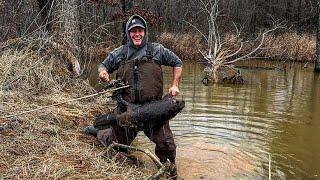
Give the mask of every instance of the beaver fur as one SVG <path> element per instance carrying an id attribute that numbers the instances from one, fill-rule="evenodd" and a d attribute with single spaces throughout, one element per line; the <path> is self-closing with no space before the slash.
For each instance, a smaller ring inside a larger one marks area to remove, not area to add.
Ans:
<path id="1" fill-rule="evenodd" d="M 122 113 L 118 114 L 107 114 L 96 118 L 94 125 L 95 128 L 100 129 L 104 129 L 110 127 L 110 125 L 119 125 L 123 127 L 138 128 L 140 129 L 145 128 L 152 128 L 156 126 L 160 126 L 174 117 L 185 107 L 185 100 L 177 100 L 167 93 L 161 100 L 156 101 L 152 101 L 141 105 L 139 104 L 134 104 L 124 101 L 121 97 L 118 101 L 119 105 L 126 107 L 126 111 Z"/>

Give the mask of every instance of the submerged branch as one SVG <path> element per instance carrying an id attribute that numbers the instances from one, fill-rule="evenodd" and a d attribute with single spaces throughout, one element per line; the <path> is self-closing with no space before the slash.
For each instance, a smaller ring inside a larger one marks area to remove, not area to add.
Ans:
<path id="1" fill-rule="evenodd" d="M 108 146 L 106 151 L 103 154 L 107 153 L 108 154 L 111 150 L 112 149 L 120 148 L 125 149 L 132 151 L 139 151 L 145 153 L 148 157 L 152 158 L 151 159 L 156 165 L 159 169 L 156 173 L 149 177 L 148 180 L 155 180 L 157 179 L 163 174 L 170 169 L 168 168 L 170 167 L 163 165 L 160 161 L 150 150 L 126 145 L 113 142 L 113 143 Z"/>

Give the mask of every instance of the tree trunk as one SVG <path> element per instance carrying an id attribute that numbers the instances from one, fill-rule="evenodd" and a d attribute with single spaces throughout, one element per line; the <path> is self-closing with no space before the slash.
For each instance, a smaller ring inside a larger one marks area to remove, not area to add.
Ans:
<path id="1" fill-rule="evenodd" d="M 318 14 L 317 17 L 317 40 L 316 53 L 316 57 L 314 69 L 315 72 L 320 72 L 320 4 L 318 1 L 317 14 Z"/>
<path id="2" fill-rule="evenodd" d="M 72 69 L 74 73 L 79 75 L 80 71 L 79 60 L 81 56 L 82 51 L 81 44 L 81 34 L 79 21 L 80 17 L 79 9 L 78 8 L 80 4 L 80 0 L 62 0 L 56 1 L 53 7 L 53 18 L 54 20 L 52 29 L 50 33 L 55 36 L 57 40 L 66 53 L 68 58 L 69 64 L 72 65 Z"/>
<path id="3" fill-rule="evenodd" d="M 77 49 L 80 47 L 80 43 L 79 39 L 81 34 L 80 32 L 79 25 L 78 0 L 63 0 L 59 1 L 56 1 L 56 5 L 54 11 L 54 15 L 56 20 L 53 31 L 57 34 L 58 38 L 68 45 L 68 46 L 72 46 Z"/>
<path id="4" fill-rule="evenodd" d="M 51 30 L 52 22 L 52 18 L 51 14 L 52 12 L 51 6 L 52 7 L 53 0 L 37 0 L 39 8 L 41 15 L 41 25 L 45 26 L 46 30 L 49 31 Z"/>
<path id="5" fill-rule="evenodd" d="M 133 6 L 133 2 L 134 4 L 133 0 L 128 0 L 126 3 L 126 0 L 120 0 L 120 2 L 122 9 L 122 13 L 125 14 L 127 10 L 130 10 Z M 127 38 L 128 38 L 126 34 L 126 23 L 125 19 L 122 23 L 122 40 L 121 44 L 124 45 L 127 43 Z"/>

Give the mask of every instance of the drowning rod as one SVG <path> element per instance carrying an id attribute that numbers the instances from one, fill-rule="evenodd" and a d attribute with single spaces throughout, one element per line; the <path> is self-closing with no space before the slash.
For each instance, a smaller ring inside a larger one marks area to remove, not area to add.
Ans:
<path id="1" fill-rule="evenodd" d="M 77 98 L 68 100 L 66 101 L 53 104 L 30 110 L 21 112 L 19 113 L 6 116 L 0 117 L 0 119 L 5 119 L 21 115 L 28 113 L 29 113 L 45 109 L 56 106 L 67 103 L 84 99 L 92 97 L 103 94 L 109 92 L 111 92 L 126 88 L 130 87 L 130 85 L 127 85 L 116 88 L 99 92 L 89 95 Z"/>

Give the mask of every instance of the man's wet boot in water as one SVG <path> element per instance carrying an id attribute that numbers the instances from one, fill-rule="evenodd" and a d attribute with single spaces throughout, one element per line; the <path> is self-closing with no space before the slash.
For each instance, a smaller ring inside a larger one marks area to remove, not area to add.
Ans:
<path id="1" fill-rule="evenodd" d="M 169 161 L 163 164 L 167 167 L 168 167 L 168 174 L 170 178 L 170 179 L 175 180 L 179 179 L 178 178 L 177 169 L 175 164 L 174 163 L 170 163 Z"/>
<path id="2" fill-rule="evenodd" d="M 169 168 L 170 176 L 171 179 L 176 180 L 178 179 L 177 169 L 175 164 L 171 163 Z"/>
<path id="3" fill-rule="evenodd" d="M 84 127 L 83 132 L 86 134 L 92 135 L 92 136 L 96 137 L 98 132 L 98 129 L 91 125 L 92 126 L 88 126 Z"/>

